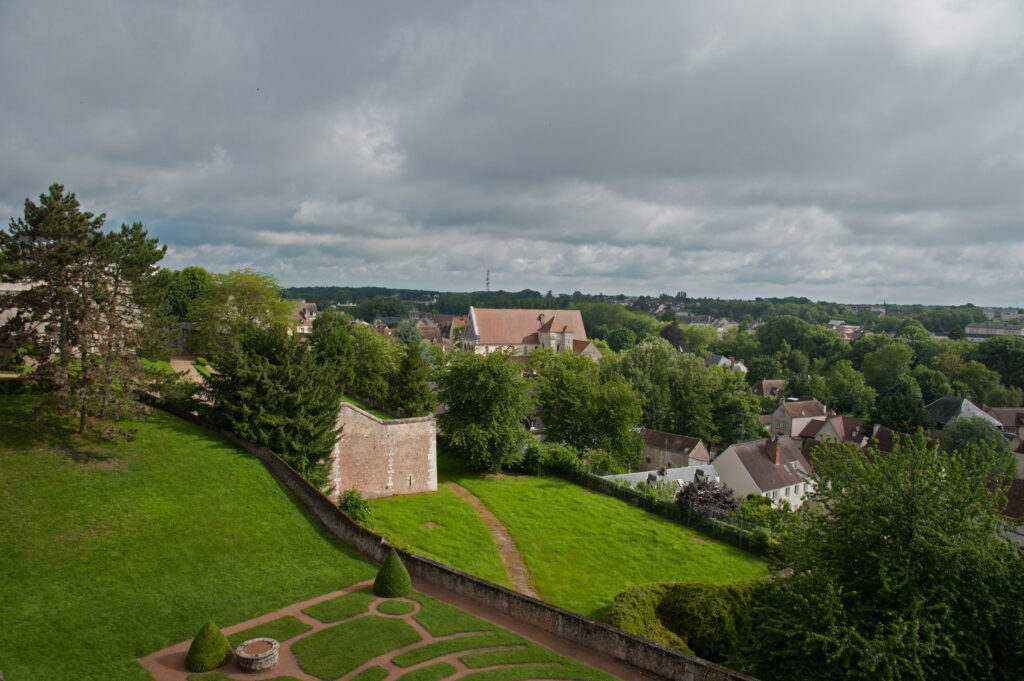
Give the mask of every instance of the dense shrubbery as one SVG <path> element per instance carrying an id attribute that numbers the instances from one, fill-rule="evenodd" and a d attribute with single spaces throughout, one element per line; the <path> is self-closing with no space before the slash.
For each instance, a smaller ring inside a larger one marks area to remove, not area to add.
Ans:
<path id="1" fill-rule="evenodd" d="M 354 521 L 363 525 L 368 525 L 372 520 L 372 510 L 361 494 L 357 489 L 350 489 L 345 491 L 339 496 L 338 503 L 339 508 Z"/>
<path id="2" fill-rule="evenodd" d="M 211 621 L 207 621 L 192 641 L 186 657 L 186 667 L 193 672 L 202 672 L 214 670 L 226 664 L 232 658 L 232 649 L 226 638 L 217 626 Z"/>
<path id="3" fill-rule="evenodd" d="M 630 588 L 618 594 L 613 600 L 606 617 L 608 623 L 630 633 L 645 637 L 657 643 L 682 650 L 689 653 L 694 653 L 680 637 L 665 627 L 657 615 L 658 607 L 671 588 L 671 584 L 649 584 Z"/>
<path id="4" fill-rule="evenodd" d="M 617 595 L 613 601 L 606 619 L 611 624 L 624 630 L 719 663 L 726 662 L 738 641 L 739 632 L 743 630 L 750 605 L 762 583 L 757 581 L 722 585 L 691 583 L 652 584 L 631 588 Z"/>
<path id="5" fill-rule="evenodd" d="M 392 549 L 385 560 L 373 584 L 373 593 L 379 596 L 390 598 L 404 597 L 411 592 L 411 581 L 408 572 L 396 551 Z"/>
<path id="6" fill-rule="evenodd" d="M 657 607 L 657 614 L 663 625 L 682 639 L 696 655 L 715 662 L 723 663 L 729 658 L 738 642 L 739 631 L 743 629 L 744 619 L 749 615 L 751 602 L 761 583 L 757 582 L 714 585 L 710 584 L 682 583 L 672 585 Z"/>

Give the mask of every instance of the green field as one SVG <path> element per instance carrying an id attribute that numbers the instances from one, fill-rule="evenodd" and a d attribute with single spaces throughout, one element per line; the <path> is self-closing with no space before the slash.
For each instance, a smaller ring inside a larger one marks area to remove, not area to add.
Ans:
<path id="1" fill-rule="evenodd" d="M 73 436 L 74 423 L 49 420 L 33 423 L 29 397 L 0 397 L 0 616 L 0 668 L 9 681 L 111 680 L 152 678 L 134 659 L 195 635 L 207 618 L 224 627 L 372 577 L 377 565 L 337 543 L 287 495 L 254 457 L 216 436 L 157 411 L 144 423 L 135 423 L 135 441 L 106 442 Z"/>
<path id="2" fill-rule="evenodd" d="M 647 583 L 682 581 L 720 583 L 746 580 L 767 575 L 770 567 L 763 561 L 737 548 L 706 538 L 695 531 L 611 497 L 556 478 L 508 475 L 480 476 L 469 473 L 444 456 L 439 457 L 439 480 L 457 482 L 478 497 L 505 524 L 523 555 L 539 593 L 550 603 L 600 619 L 616 594 L 630 587 Z M 414 551 L 428 555 L 482 577 L 500 568 L 500 560 L 481 550 L 477 555 L 481 567 L 472 567 L 473 552 L 466 547 L 477 545 L 475 521 L 446 525 L 447 532 L 435 535 L 417 525 L 446 512 L 448 519 L 461 518 L 471 508 L 452 493 L 442 489 L 437 493 L 372 502 L 377 530 L 400 538 Z M 458 534 L 464 526 L 467 540 L 460 544 Z"/>
<path id="3" fill-rule="evenodd" d="M 374 516 L 373 529 L 383 535 L 392 543 L 464 571 L 505 586 L 510 586 L 508 578 L 490 534 L 483 522 L 473 509 L 455 494 L 446 488 L 439 486 L 438 492 L 373 500 L 369 502 Z"/>

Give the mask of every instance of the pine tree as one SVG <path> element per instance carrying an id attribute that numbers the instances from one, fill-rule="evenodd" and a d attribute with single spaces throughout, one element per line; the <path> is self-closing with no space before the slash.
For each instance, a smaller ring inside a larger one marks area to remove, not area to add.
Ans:
<path id="1" fill-rule="evenodd" d="M 288 333 L 285 325 L 274 325 L 268 328 L 250 324 L 243 328 L 236 344 L 211 359 L 217 371 L 207 378 L 207 386 L 214 403 L 209 417 L 251 442 L 263 445 L 280 456 L 314 485 L 325 481 L 326 461 L 337 439 L 337 417 L 340 400 L 333 365 L 318 363 L 306 343 Z"/>
<path id="2" fill-rule="evenodd" d="M 436 398 L 428 383 L 429 374 L 418 345 L 410 342 L 406 347 L 399 370 L 390 386 L 386 405 L 389 410 L 403 417 L 425 416 L 431 413 L 436 405 Z"/>
<path id="3" fill-rule="evenodd" d="M 142 373 L 136 370 L 113 370 L 132 362 L 139 343 L 138 327 L 141 298 L 134 293 L 145 289 L 144 280 L 164 253 L 137 223 L 130 227 L 122 226 L 120 233 L 106 234 L 101 230 L 106 216 L 83 212 L 74 194 L 65 194 L 63 186 L 53 183 L 38 205 L 26 198 L 24 218 L 12 219 L 6 232 L 0 232 L 0 279 L 24 286 L 4 303 L 17 311 L 2 327 L 10 347 L 4 349 L 27 355 L 38 363 L 28 379 L 49 396 L 42 404 L 56 403 L 59 412 L 78 411 L 80 435 L 85 433 L 91 408 L 98 402 L 100 414 L 105 415 L 112 401 L 130 398 L 130 381 Z"/>

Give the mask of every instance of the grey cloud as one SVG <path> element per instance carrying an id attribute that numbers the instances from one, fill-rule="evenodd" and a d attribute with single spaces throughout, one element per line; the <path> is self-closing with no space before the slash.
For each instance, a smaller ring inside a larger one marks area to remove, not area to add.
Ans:
<path id="1" fill-rule="evenodd" d="M 138 219 L 172 248 L 166 264 L 264 268 L 290 284 L 387 284 L 443 289 L 480 288 L 487 268 L 501 287 L 644 293 L 665 291 L 724 296 L 795 295 L 834 299 L 932 301 L 1020 304 L 1024 159 L 1024 14 L 1017 3 L 996 1 L 957 9 L 937 2 L 794 2 L 777 3 L 611 2 L 300 4 L 253 2 L 206 4 L 10 2 L 0 7 L 0 21 L 11 30 L 0 51 L 0 204 L 15 209 L 59 180 L 91 210 L 109 212 L 111 224 Z"/>

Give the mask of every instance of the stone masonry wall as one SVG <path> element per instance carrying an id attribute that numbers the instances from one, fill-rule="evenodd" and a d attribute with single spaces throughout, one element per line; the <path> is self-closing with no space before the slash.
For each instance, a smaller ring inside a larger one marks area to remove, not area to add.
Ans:
<path id="1" fill-rule="evenodd" d="M 348 489 L 355 488 L 366 498 L 437 491 L 436 462 L 436 423 L 432 416 L 390 420 L 382 420 L 349 403 L 342 403 L 337 422 L 342 431 L 333 451 L 330 478 L 333 497 Z"/>

